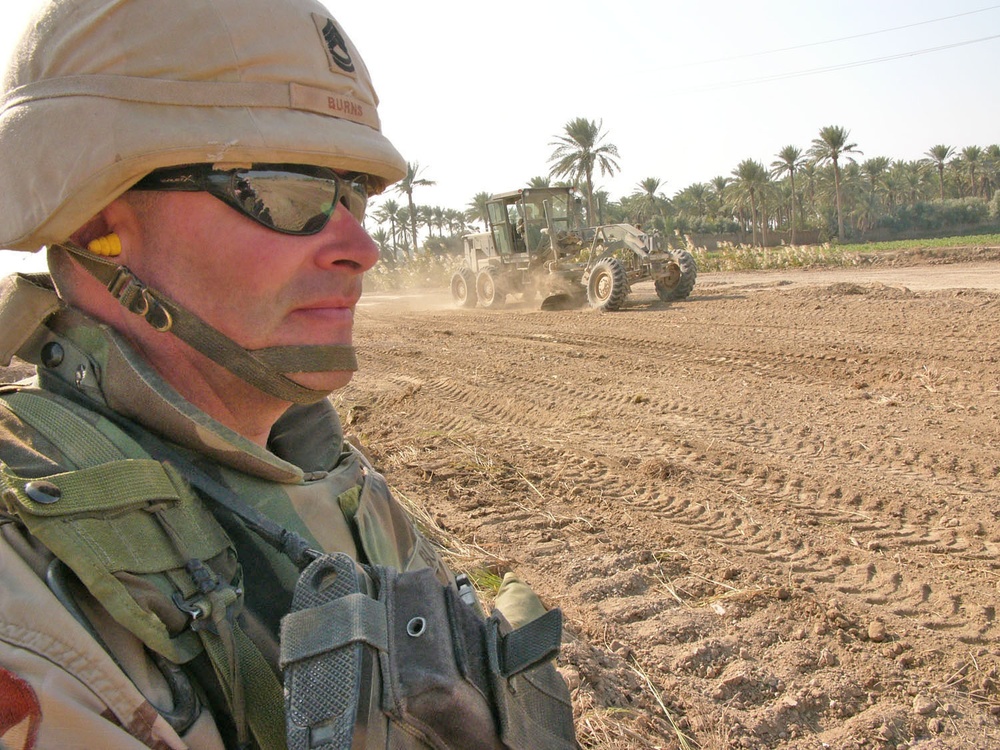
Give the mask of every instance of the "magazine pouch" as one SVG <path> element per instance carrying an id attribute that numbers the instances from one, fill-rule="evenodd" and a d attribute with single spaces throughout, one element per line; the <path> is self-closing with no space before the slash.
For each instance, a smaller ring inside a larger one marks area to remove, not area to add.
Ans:
<path id="1" fill-rule="evenodd" d="M 306 568 L 297 585 L 291 612 L 282 620 L 281 657 L 285 678 L 289 749 L 356 750 L 367 748 L 458 750 L 523 750 L 576 748 L 568 689 L 553 664 L 561 639 L 561 613 L 556 609 L 510 632 L 499 613 L 484 620 L 475 605 L 462 600 L 455 586 L 442 586 L 430 568 L 400 573 L 390 568 L 360 566 L 344 554 L 323 555 Z"/>

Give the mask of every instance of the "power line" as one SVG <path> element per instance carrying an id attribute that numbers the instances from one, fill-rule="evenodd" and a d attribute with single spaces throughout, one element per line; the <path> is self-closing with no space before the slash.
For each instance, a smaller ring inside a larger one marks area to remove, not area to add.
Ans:
<path id="1" fill-rule="evenodd" d="M 698 87 L 684 90 L 688 92 L 716 90 L 741 86 L 777 81 L 858 67 L 926 54 L 992 40 L 1000 38 L 1000 34 L 992 36 L 912 51 L 883 57 L 857 61 L 835 65 L 767 76 Z"/>
<path id="2" fill-rule="evenodd" d="M 987 7 L 947 16 L 879 30 L 826 40 L 808 43 L 770 50 L 755 52 L 688 63 L 677 66 L 678 68 L 691 67 L 762 56 L 841 42 L 915 27 L 958 18 L 997 9 L 1000 5 L 995 5 Z"/>

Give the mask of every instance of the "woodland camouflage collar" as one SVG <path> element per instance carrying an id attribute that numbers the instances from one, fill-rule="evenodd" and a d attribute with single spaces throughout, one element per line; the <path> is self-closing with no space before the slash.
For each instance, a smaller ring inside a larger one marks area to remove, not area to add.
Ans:
<path id="1" fill-rule="evenodd" d="M 330 401 L 291 407 L 273 428 L 267 450 L 231 430 L 185 400 L 114 330 L 93 320 L 73 308 L 59 306 L 46 278 L 18 276 L 15 283 L 6 278 L 0 291 L 0 309 L 19 310 L 18 357 L 37 365 L 41 387 L 83 395 L 102 410 L 111 410 L 169 440 L 227 466 L 264 479 L 284 483 L 301 483 L 334 468 L 342 452 L 342 435 L 339 419 Z M 31 313 L 24 310 L 26 305 L 37 313 L 32 334 L 23 333 Z"/>

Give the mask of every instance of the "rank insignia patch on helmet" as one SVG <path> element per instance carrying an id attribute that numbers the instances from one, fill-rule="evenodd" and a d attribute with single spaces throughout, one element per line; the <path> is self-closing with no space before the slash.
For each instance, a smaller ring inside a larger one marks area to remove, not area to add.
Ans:
<path id="1" fill-rule="evenodd" d="M 355 71 L 355 64 L 345 36 L 340 28 L 332 18 L 324 17 L 318 14 L 313 14 L 317 27 L 323 39 L 332 70 L 353 75 Z"/>

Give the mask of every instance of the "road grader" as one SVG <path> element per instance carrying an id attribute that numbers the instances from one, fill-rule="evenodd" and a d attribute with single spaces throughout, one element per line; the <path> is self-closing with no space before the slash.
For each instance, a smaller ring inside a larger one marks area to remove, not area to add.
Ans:
<path id="1" fill-rule="evenodd" d="M 652 279 L 658 297 L 665 302 L 688 298 L 696 282 L 697 266 L 689 251 L 663 248 L 661 239 L 627 223 L 581 228 L 579 202 L 570 187 L 524 188 L 492 196 L 488 203 L 489 231 L 464 236 L 465 263 L 451 278 L 452 297 L 458 306 L 496 308 L 505 304 L 509 295 L 528 301 L 542 296 L 541 309 L 565 309 L 587 305 L 606 312 L 620 310 L 635 283 Z"/>

